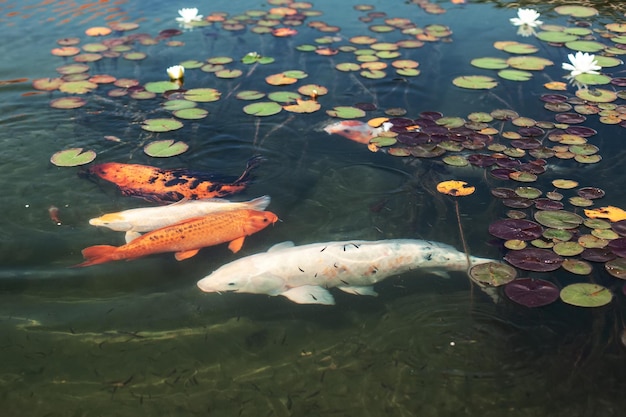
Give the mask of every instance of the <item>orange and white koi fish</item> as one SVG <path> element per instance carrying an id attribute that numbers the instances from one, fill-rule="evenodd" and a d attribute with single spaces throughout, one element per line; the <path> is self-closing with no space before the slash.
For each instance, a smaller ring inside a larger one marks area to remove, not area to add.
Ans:
<path id="1" fill-rule="evenodd" d="M 190 218 L 237 209 L 246 209 L 262 211 L 270 204 L 270 196 L 263 196 L 252 200 L 241 202 L 232 202 L 225 199 L 184 200 L 165 206 L 138 208 L 126 210 L 119 212 L 105 214 L 99 217 L 90 219 L 89 223 L 95 226 L 106 227 L 112 230 L 126 232 L 126 243 L 132 241 L 143 233 L 174 224 Z"/>
<path id="2" fill-rule="evenodd" d="M 153 254 L 169 252 L 175 252 L 175 258 L 180 261 L 196 255 L 201 248 L 229 242 L 229 249 L 235 253 L 240 250 L 246 237 L 259 231 L 276 222 L 278 218 L 274 213 L 267 211 L 260 211 L 245 209 L 238 209 L 189 219 L 184 221 L 149 232 L 122 246 L 97 245 L 86 248 L 81 252 L 86 261 L 74 266 L 81 267 L 99 264 L 119 260 L 130 260 Z"/>
<path id="3" fill-rule="evenodd" d="M 124 195 L 140 197 L 152 202 L 163 203 L 179 201 L 183 199 L 193 200 L 222 197 L 242 191 L 250 181 L 250 171 L 256 167 L 261 161 L 261 157 L 254 157 L 249 160 L 245 170 L 238 178 L 226 178 L 219 175 L 182 169 L 176 169 L 168 170 L 146 165 L 109 162 L 95 165 L 88 169 L 88 173 L 92 174 L 117 185 Z"/>
<path id="4" fill-rule="evenodd" d="M 369 144 L 370 140 L 382 132 L 388 131 L 392 124 L 387 122 L 383 123 L 380 127 L 373 127 L 366 123 L 355 120 L 344 120 L 327 125 L 323 130 L 329 134 L 337 134 L 356 142 L 364 144 Z"/>

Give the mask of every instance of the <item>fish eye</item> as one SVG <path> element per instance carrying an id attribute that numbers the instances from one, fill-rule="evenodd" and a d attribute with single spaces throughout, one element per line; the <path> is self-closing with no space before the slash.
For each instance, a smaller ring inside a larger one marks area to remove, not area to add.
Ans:
<path id="1" fill-rule="evenodd" d="M 234 286 L 237 284 L 233 282 L 231 282 L 227 284 L 229 285 L 227 286 Z"/>

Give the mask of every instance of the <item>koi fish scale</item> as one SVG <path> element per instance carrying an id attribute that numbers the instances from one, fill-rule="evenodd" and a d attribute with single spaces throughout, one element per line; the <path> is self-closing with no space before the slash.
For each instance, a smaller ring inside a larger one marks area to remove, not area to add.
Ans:
<path id="1" fill-rule="evenodd" d="M 238 178 L 229 177 L 183 169 L 176 169 L 168 170 L 146 165 L 117 163 L 113 162 L 100 164 L 91 167 L 88 172 L 114 184 L 119 188 L 123 195 L 139 197 L 153 202 L 164 203 L 186 199 L 193 200 L 227 196 L 244 190 L 250 182 L 250 172 L 260 163 L 261 157 L 255 157 L 249 160 L 245 170 Z"/>

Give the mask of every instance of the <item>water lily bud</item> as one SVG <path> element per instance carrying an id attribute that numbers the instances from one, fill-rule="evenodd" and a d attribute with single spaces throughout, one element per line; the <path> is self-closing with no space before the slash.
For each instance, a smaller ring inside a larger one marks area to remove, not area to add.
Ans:
<path id="1" fill-rule="evenodd" d="M 168 68 L 167 69 L 167 73 L 172 81 L 180 80 L 184 77 L 184 73 L 185 71 L 183 66 L 179 65 L 175 65 Z"/>

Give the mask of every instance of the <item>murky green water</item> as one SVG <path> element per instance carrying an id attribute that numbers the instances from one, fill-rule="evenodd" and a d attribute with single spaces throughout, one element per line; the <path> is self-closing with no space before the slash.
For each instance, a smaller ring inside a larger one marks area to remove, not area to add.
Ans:
<path id="1" fill-rule="evenodd" d="M 334 70 L 335 63 L 346 61 L 347 52 L 330 57 L 295 50 L 324 35 L 305 25 L 313 19 L 340 26 L 342 39 L 364 34 L 395 43 L 399 34 L 372 33 L 354 9 L 355 1 L 313 1 L 321 16 L 307 18 L 298 35 L 288 39 L 220 29 L 218 25 L 186 31 L 174 38 L 181 46 L 154 45 L 143 48 L 146 60 L 105 59 L 92 65 L 92 71 L 145 82 L 165 80 L 165 68 L 181 61 L 227 55 L 238 59 L 252 50 L 277 60 L 240 79 L 224 80 L 197 69 L 186 73 L 185 88 L 212 87 L 222 91 L 222 100 L 202 106 L 211 112 L 205 120 L 189 121 L 178 131 L 151 136 L 139 126 L 144 119 L 170 116 L 153 100 L 112 99 L 104 86 L 87 95 L 88 105 L 72 111 L 49 108 L 49 100 L 64 95 L 58 92 L 32 95 L 31 80 L 57 76 L 55 68 L 72 61 L 49 54 L 59 38 L 78 37 L 86 44 L 85 29 L 119 19 L 141 23 L 136 31 L 153 35 L 175 26 L 178 7 L 198 7 L 204 16 L 220 10 L 234 17 L 248 10 L 268 10 L 271 6 L 261 1 L 182 3 L 160 2 L 23 2 L 0 2 L 0 80 L 29 79 L 0 86 L 0 153 L 3 215 L 0 219 L 0 407 L 4 416 L 186 415 L 295 416 L 617 416 L 623 414 L 626 364 L 622 335 L 625 299 L 615 284 L 612 304 L 596 309 L 575 308 L 559 302 L 533 311 L 503 299 L 498 304 L 470 284 L 462 273 L 447 280 L 417 272 L 380 283 L 377 298 L 359 297 L 336 292 L 336 307 L 296 305 L 278 296 L 201 294 L 195 282 L 225 263 L 290 239 L 298 244 L 349 239 L 424 238 L 461 246 L 453 201 L 434 192 L 437 181 L 462 178 L 478 187 L 476 193 L 459 201 L 465 236 L 473 255 L 498 258 L 504 254 L 486 230 L 492 220 L 503 217 L 507 209 L 489 193 L 489 187 L 517 185 L 496 181 L 478 168 L 451 168 L 436 160 L 395 158 L 321 130 L 331 120 L 323 111 L 336 105 L 375 102 L 380 110 L 367 114 L 372 117 L 401 106 L 413 117 L 426 110 L 464 117 L 473 112 L 507 108 L 540 120 L 554 118 L 539 99 L 545 82 L 561 79 L 568 50 L 544 45 L 538 54 L 556 63 L 527 82 L 502 81 L 494 91 L 465 90 L 452 86 L 451 79 L 464 74 L 495 74 L 471 67 L 471 58 L 494 55 L 493 41 L 541 42 L 518 37 L 509 21 L 516 11 L 489 4 L 441 5 L 446 14 L 429 14 L 417 5 L 399 1 L 369 2 L 390 17 L 407 17 L 421 27 L 435 23 L 449 26 L 452 37 L 403 52 L 403 57 L 420 61 L 420 76 L 372 80 Z M 98 161 L 130 162 L 239 175 L 250 157 L 259 153 L 265 158 L 251 186 L 236 198 L 273 197 L 270 207 L 283 221 L 248 238 L 241 253 L 233 254 L 224 245 L 203 249 L 198 256 L 178 263 L 168 254 L 80 269 L 68 268 L 82 261 L 80 250 L 93 244 L 122 244 L 122 234 L 89 226 L 87 220 L 107 212 L 148 205 L 145 201 L 122 196 L 112 185 L 90 181 L 78 175 L 80 168 L 58 168 L 48 161 L 53 153 L 73 146 L 96 150 Z M 290 68 L 307 72 L 304 82 L 325 85 L 331 92 L 319 99 L 324 108 L 315 114 L 285 114 L 259 119 L 241 112 L 245 103 L 228 94 L 245 89 L 272 91 L 263 78 Z M 593 167 L 550 159 L 552 169 L 536 183 L 545 190 L 552 179 L 564 177 L 605 189 L 607 195 L 600 205 L 624 206 L 622 164 L 624 129 L 590 120 L 584 124 L 600 131 L 594 140 L 604 159 Z M 143 154 L 142 145 L 154 139 L 184 140 L 191 149 L 178 157 L 155 159 Z M 565 25 L 568 19 L 538 5 L 544 21 Z M 564 286 L 573 278 L 561 270 L 549 276 Z M 58 207 L 61 226 L 49 219 L 49 206 Z M 615 18 L 603 16 L 592 22 L 595 29 Z M 610 69 L 615 78 L 623 74 L 620 67 Z M 122 142 L 109 142 L 104 136 L 117 136 Z M 594 279 L 609 282 L 599 271 Z"/>

